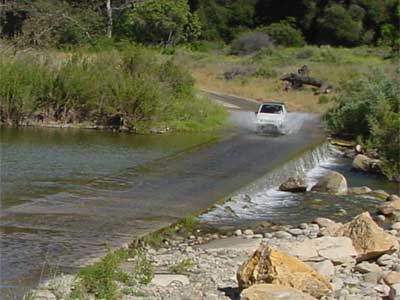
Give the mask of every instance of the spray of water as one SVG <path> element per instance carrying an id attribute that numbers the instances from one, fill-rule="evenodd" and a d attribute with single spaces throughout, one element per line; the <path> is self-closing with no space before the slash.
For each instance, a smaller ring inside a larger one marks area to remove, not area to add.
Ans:
<path id="1" fill-rule="evenodd" d="M 243 130 L 251 132 L 257 132 L 256 120 L 256 116 L 253 112 L 245 111 L 233 111 L 231 114 L 231 122 Z M 293 134 L 297 133 L 301 128 L 304 122 L 313 118 L 312 114 L 296 112 L 291 112 L 293 113 L 288 113 L 285 121 L 284 126 L 282 133 L 286 135 Z"/>

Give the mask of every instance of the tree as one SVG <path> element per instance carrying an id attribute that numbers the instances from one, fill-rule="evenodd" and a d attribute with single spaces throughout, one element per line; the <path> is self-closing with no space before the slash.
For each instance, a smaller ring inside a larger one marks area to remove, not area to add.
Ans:
<path id="1" fill-rule="evenodd" d="M 363 27 L 362 24 L 362 20 L 354 19 L 350 12 L 341 5 L 337 4 L 332 4 L 324 9 L 323 15 L 317 20 L 318 26 L 318 43 L 325 43 L 337 45 L 354 46 L 358 44 L 360 40 Z"/>
<path id="2" fill-rule="evenodd" d="M 124 26 L 126 36 L 127 35 L 136 41 L 144 43 L 168 45 L 173 45 L 194 40 L 200 35 L 200 23 L 196 14 L 192 14 L 186 0 L 149 0 L 138 4 L 128 11 Z"/>

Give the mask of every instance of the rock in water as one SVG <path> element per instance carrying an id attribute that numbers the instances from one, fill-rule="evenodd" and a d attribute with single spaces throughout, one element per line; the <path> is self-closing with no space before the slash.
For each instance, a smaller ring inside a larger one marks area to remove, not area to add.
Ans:
<path id="1" fill-rule="evenodd" d="M 372 259 L 386 253 L 391 253 L 398 249 L 399 245 L 397 239 L 393 236 L 387 233 L 375 223 L 368 212 L 365 212 L 355 217 L 351 222 L 345 224 L 337 231 L 335 235 L 349 237 L 352 241 L 355 248 L 358 254 L 357 260 L 360 261 Z"/>
<path id="2" fill-rule="evenodd" d="M 400 200 L 396 200 L 394 201 L 390 201 L 386 202 L 379 207 L 378 209 L 381 213 L 385 215 L 389 215 L 396 211 L 400 210 Z"/>
<path id="3" fill-rule="evenodd" d="M 282 191 L 288 192 L 297 193 L 305 192 L 307 189 L 307 185 L 304 179 L 305 178 L 296 177 L 298 178 L 290 177 L 288 180 L 280 185 L 279 190 Z"/>
<path id="4" fill-rule="evenodd" d="M 333 290 L 327 279 L 309 266 L 296 258 L 288 255 L 280 251 L 265 245 L 260 245 L 250 259 L 241 265 L 237 273 L 237 278 L 240 288 L 246 288 L 254 284 L 266 283 L 270 283 L 294 288 L 318 298 L 319 298 Z"/>
<path id="5" fill-rule="evenodd" d="M 368 172 L 379 173 L 380 171 L 381 161 L 377 159 L 372 159 L 367 156 L 362 154 L 357 154 L 352 163 L 353 170 L 354 169 L 359 171 Z"/>
<path id="6" fill-rule="evenodd" d="M 349 194 L 357 195 L 366 194 L 372 192 L 372 191 L 369 187 L 365 186 L 360 186 L 362 187 L 357 187 L 349 188 L 348 191 Z"/>
<path id="7" fill-rule="evenodd" d="M 244 290 L 241 294 L 241 300 L 315 300 L 317 299 L 307 294 L 305 294 L 293 288 L 272 284 L 258 284 L 252 286 L 249 288 Z"/>
<path id="8" fill-rule="evenodd" d="M 330 171 L 329 173 L 319 180 L 317 184 L 312 188 L 312 191 L 321 192 L 326 192 L 332 194 L 338 195 L 342 195 L 347 193 L 347 181 L 345 177 L 341 174 L 335 171 Z"/>

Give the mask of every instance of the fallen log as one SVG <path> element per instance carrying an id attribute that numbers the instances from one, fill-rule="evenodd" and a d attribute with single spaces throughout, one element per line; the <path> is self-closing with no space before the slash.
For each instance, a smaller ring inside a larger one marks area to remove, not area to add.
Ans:
<path id="1" fill-rule="evenodd" d="M 313 78 L 308 76 L 303 76 L 298 74 L 292 73 L 288 74 L 286 74 L 281 77 L 280 80 L 285 81 L 290 83 L 292 88 L 294 89 L 298 89 L 302 87 L 304 85 L 310 85 L 318 87 L 320 93 L 329 93 L 332 88 L 332 86 L 328 83 L 322 80 Z"/>

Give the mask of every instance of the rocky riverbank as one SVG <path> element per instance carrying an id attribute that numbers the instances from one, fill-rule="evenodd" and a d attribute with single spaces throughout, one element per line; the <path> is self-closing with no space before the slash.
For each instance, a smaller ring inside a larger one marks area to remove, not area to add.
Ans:
<path id="1" fill-rule="evenodd" d="M 356 216 L 348 222 L 343 224 L 326 218 L 316 218 L 312 223 L 303 223 L 296 226 L 262 226 L 238 229 L 232 232 L 218 233 L 206 233 L 199 229 L 189 232 L 184 229 L 164 237 L 157 247 L 152 247 L 145 243 L 139 243 L 148 264 L 152 266 L 152 277 L 150 283 L 143 284 L 136 281 L 115 281 L 117 299 L 128 300 L 150 299 L 155 300 L 294 300 L 355 300 L 400 299 L 400 198 L 395 195 L 389 195 L 383 191 L 373 191 L 366 187 L 357 187 L 349 188 L 345 177 L 338 172 L 329 172 L 310 190 L 322 193 L 341 195 L 359 194 L 382 199 L 382 203 L 375 213 L 365 212 Z M 43 300 L 101 299 L 93 293 L 82 294 L 77 298 L 75 292 L 81 278 L 71 275 L 58 277 L 41 285 L 30 299 Z M 132 256 L 123 259 L 118 268 L 127 276 L 137 276 L 139 267 L 143 273 L 143 262 L 138 262 L 138 257 Z M 304 192 L 304 182 L 297 178 L 291 178 L 280 187 L 291 192 Z"/>
<path id="2" fill-rule="evenodd" d="M 127 286 L 119 283 L 120 299 L 129 300 L 148 299 L 179 300 L 193 300 L 198 299 L 217 300 L 240 299 L 245 300 L 268 299 L 330 299 L 350 300 L 400 299 L 400 254 L 398 244 L 400 240 L 400 223 L 394 223 L 386 230 L 381 229 L 372 219 L 368 212 L 355 217 L 350 223 L 340 224 L 328 219 L 320 218 L 309 224 L 301 224 L 297 227 L 286 226 L 277 231 L 257 235 L 250 229 L 236 230 L 232 236 L 213 234 L 203 235 L 199 233 L 185 238 L 178 236 L 164 242 L 163 247 L 156 249 L 146 246 L 146 254 L 154 267 L 154 277 L 149 285 Z M 35 299 L 68 299 L 75 278 L 71 276 L 57 278 L 41 286 Z M 135 261 L 128 258 L 121 266 L 124 271 L 132 271 Z"/>

